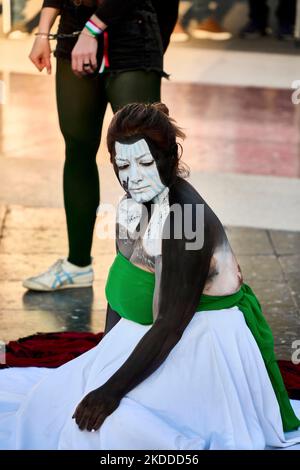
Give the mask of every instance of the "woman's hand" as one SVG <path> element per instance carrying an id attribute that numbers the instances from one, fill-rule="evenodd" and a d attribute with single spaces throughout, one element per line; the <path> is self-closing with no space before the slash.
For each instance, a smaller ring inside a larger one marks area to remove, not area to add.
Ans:
<path id="1" fill-rule="evenodd" d="M 98 43 L 97 38 L 84 32 L 82 32 L 79 36 L 75 46 L 72 51 L 72 69 L 75 74 L 80 77 L 94 72 L 97 67 L 97 61 L 96 56 L 98 47 Z M 89 67 L 84 66 L 84 64 L 90 64 Z"/>
<path id="2" fill-rule="evenodd" d="M 49 39 L 48 40 L 47 35 L 50 31 L 56 19 L 60 12 L 60 8 L 47 7 L 43 7 L 41 11 L 38 28 L 39 37 L 38 35 L 35 40 L 31 51 L 28 57 L 32 61 L 39 71 L 41 71 L 46 67 L 48 74 L 51 74 L 51 63 L 50 59 L 51 51 Z"/>
<path id="3" fill-rule="evenodd" d="M 84 397 L 77 407 L 72 418 L 74 418 L 77 424 L 81 430 L 87 429 L 89 431 L 98 430 L 101 426 L 106 418 L 118 408 L 121 399 L 116 397 L 114 394 L 107 389 L 105 391 L 105 385 L 99 388 L 94 390 Z"/>
<path id="4" fill-rule="evenodd" d="M 51 74 L 51 62 L 50 58 L 51 54 L 50 42 L 47 38 L 38 36 L 35 40 L 31 51 L 28 57 L 33 63 L 40 72 L 46 67 L 48 74 Z"/>

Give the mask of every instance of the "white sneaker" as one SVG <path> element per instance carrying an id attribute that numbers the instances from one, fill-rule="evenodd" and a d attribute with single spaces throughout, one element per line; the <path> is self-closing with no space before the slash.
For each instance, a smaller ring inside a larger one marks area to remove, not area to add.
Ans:
<path id="1" fill-rule="evenodd" d="M 92 286 L 94 275 L 92 264 L 85 267 L 79 267 L 69 262 L 65 259 L 59 259 L 45 272 L 37 276 L 29 278 L 23 281 L 23 287 L 33 290 L 42 291 L 54 291 L 62 289 L 86 287 Z"/>

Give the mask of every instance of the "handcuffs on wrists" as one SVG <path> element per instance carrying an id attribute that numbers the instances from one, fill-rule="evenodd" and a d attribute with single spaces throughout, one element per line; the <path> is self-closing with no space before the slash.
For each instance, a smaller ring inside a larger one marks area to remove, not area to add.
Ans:
<path id="1" fill-rule="evenodd" d="M 78 35 L 83 32 L 81 31 L 75 31 L 71 33 L 34 33 L 34 35 L 39 36 L 43 37 L 41 38 L 46 38 L 50 40 L 61 39 L 66 38 L 79 36 Z M 90 36 L 92 37 L 91 34 Z"/>
<path id="2" fill-rule="evenodd" d="M 74 31 L 76 32 L 68 33 L 55 33 L 57 34 L 49 33 L 35 33 L 36 36 L 40 36 L 44 38 L 46 38 L 50 40 L 61 38 L 74 37 L 78 36 L 79 34 L 83 34 L 88 36 L 90 37 L 94 37 L 94 38 L 96 37 L 88 33 L 84 33 L 83 31 Z M 90 62 L 88 63 L 83 63 L 83 67 L 91 67 L 91 63 Z"/>

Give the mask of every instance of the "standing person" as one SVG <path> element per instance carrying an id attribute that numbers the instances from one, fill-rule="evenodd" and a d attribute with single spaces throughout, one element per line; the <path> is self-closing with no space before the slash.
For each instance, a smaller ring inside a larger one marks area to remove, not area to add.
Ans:
<path id="1" fill-rule="evenodd" d="M 102 126 L 107 104 L 110 103 L 114 112 L 125 104 L 133 102 L 153 102 L 160 101 L 161 77 L 165 75 L 163 71 L 163 54 L 168 44 L 170 34 L 177 18 L 178 2 L 168 2 L 169 7 L 165 25 L 158 23 L 157 14 L 150 0 L 100 0 L 96 5 L 96 0 L 44 0 L 39 26 L 39 31 L 29 57 L 41 72 L 44 68 L 51 74 L 50 47 L 48 34 L 57 16 L 61 15 L 58 31 L 57 47 L 54 53 L 57 60 L 56 81 L 56 95 L 60 128 L 65 141 L 65 161 L 63 177 L 64 202 L 67 224 L 69 248 L 69 256 L 58 260 L 44 273 L 23 281 L 24 288 L 42 291 L 53 291 L 58 289 L 91 286 L 93 282 L 93 272 L 91 254 L 92 241 L 97 209 L 99 205 L 99 181 L 96 157 L 99 146 Z M 162 19 L 160 7 L 157 1 L 158 16 Z"/>
<path id="2" fill-rule="evenodd" d="M 28 34 L 28 31 L 26 25 L 26 20 L 24 11 L 26 6 L 27 0 L 11 0 L 11 13 L 12 25 L 11 30 L 8 35 L 8 39 L 18 39 L 22 38 Z"/>
<path id="3" fill-rule="evenodd" d="M 208 0 L 193 0 L 189 9 L 185 13 L 181 19 L 177 24 L 171 39 L 180 42 L 188 39 L 187 31 L 192 20 L 195 20 L 196 24 L 190 29 L 190 34 L 194 37 L 198 39 L 228 40 L 232 37 L 231 33 L 223 28 L 221 24 L 224 17 L 232 5 L 232 0 L 216 0 L 214 9 L 211 8 L 211 2 Z"/>
<path id="4" fill-rule="evenodd" d="M 267 0 L 249 0 L 249 21 L 239 34 L 243 37 L 251 37 L 266 36 L 269 23 L 269 8 Z M 296 0 L 278 0 L 278 4 L 276 12 L 278 23 L 278 32 L 277 34 L 279 39 L 288 39 L 293 37 L 293 33 L 295 20 L 296 4 Z"/>

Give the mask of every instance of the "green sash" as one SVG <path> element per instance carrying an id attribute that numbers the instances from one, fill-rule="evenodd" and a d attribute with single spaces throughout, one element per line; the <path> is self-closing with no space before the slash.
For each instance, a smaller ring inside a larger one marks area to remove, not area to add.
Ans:
<path id="1" fill-rule="evenodd" d="M 280 408 L 284 431 L 296 430 L 300 425 L 300 421 L 295 415 L 291 405 L 277 362 L 274 351 L 274 341 L 271 329 L 263 315 L 260 304 L 249 285 L 243 284 L 237 293 L 225 296 L 218 296 L 202 295 L 198 306 L 197 311 L 228 309 L 236 306 L 243 314 L 246 322 L 260 350 Z M 113 310 L 119 313 L 119 315 L 129 320 L 142 324 L 148 325 L 153 323 L 152 307 L 155 283 L 155 278 L 154 274 L 137 267 L 119 252 L 116 257 L 110 269 L 105 291 L 107 300 Z"/>

